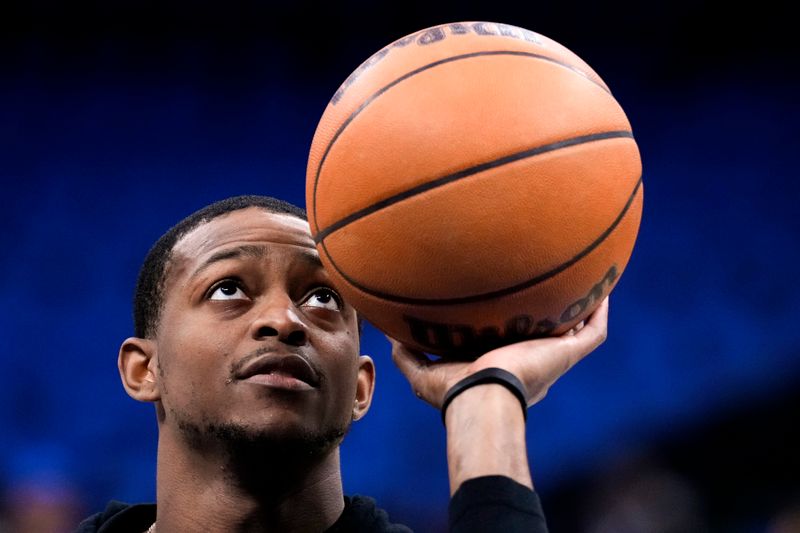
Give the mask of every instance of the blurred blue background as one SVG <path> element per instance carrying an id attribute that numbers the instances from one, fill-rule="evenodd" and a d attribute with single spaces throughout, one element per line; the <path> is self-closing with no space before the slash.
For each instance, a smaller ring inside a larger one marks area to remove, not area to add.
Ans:
<path id="1" fill-rule="evenodd" d="M 797 52 L 789 17 L 769 1 L 741 12 L 728 5 L 701 2 L 548 4 L 459 2 L 380 4 L 353 0 L 329 4 L 236 2 L 226 4 L 122 2 L 103 4 L 30 3 L 7 6 L 0 39 L 0 170 L 4 192 L 0 212 L 0 329 L 2 333 L 0 388 L 0 527 L 22 532 L 36 503 L 69 520 L 101 509 L 109 499 L 150 500 L 154 495 L 156 426 L 153 408 L 126 397 L 118 378 L 115 360 L 120 342 L 132 333 L 130 302 L 138 267 L 150 245 L 177 220 L 213 200 L 244 193 L 268 194 L 304 205 L 306 151 L 326 102 L 348 74 L 373 52 L 399 37 L 433 24 L 469 20 L 505 22 L 543 33 L 577 52 L 604 78 L 630 118 L 643 157 L 645 197 L 642 225 L 634 254 L 612 298 L 609 341 L 555 385 L 529 415 L 528 432 L 532 471 L 553 531 L 767 531 L 799 503 L 800 289 L 795 279 L 800 257 L 800 187 L 795 157 L 800 151 Z M 448 497 L 443 429 L 437 412 L 415 399 L 391 361 L 383 335 L 368 327 L 362 349 L 377 360 L 379 383 L 371 414 L 355 426 L 342 447 L 345 490 L 372 496 L 396 518 L 423 532 L 442 531 Z"/>

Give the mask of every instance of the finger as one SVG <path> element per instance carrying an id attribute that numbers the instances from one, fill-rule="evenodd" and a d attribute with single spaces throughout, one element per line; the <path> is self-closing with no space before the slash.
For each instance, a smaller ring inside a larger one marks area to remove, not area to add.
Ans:
<path id="1" fill-rule="evenodd" d="M 412 376 L 430 365 L 431 361 L 423 352 L 413 349 L 387 336 L 392 346 L 392 360 L 402 373 L 408 378 Z"/>
<path id="2" fill-rule="evenodd" d="M 441 378 L 433 369 L 435 362 L 422 352 L 411 348 L 393 339 L 389 338 L 392 345 L 392 360 L 408 381 L 415 395 L 436 407 L 440 407 L 443 395 L 441 383 Z"/>
<path id="3" fill-rule="evenodd" d="M 580 322 L 567 332 L 566 331 L 566 335 L 574 335 L 584 327 L 585 323 L 585 321 L 580 321 Z"/>
<path id="4" fill-rule="evenodd" d="M 605 298 L 581 328 L 573 333 L 547 339 L 534 340 L 520 343 L 519 346 L 529 352 L 531 358 L 538 360 L 539 375 L 545 383 L 553 382 L 583 359 L 604 341 L 607 333 L 608 299 Z"/>
<path id="5" fill-rule="evenodd" d="M 589 345 L 589 352 L 604 342 L 607 337 L 607 333 L 609 306 L 609 299 L 607 296 L 594 311 L 590 316 L 584 326 L 576 335 Z"/>
<path id="6" fill-rule="evenodd" d="M 606 297 L 579 330 L 575 331 L 573 335 L 562 337 L 564 342 L 560 349 L 554 352 L 554 357 L 564 358 L 557 367 L 561 369 L 559 376 L 574 366 L 604 342 L 607 336 L 608 302 L 608 297 Z"/>

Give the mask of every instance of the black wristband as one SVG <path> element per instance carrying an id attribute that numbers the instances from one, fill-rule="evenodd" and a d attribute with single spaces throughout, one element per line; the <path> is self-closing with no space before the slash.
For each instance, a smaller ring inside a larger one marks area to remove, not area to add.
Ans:
<path id="1" fill-rule="evenodd" d="M 441 409 L 442 421 L 444 424 L 446 410 L 449 405 L 457 395 L 474 386 L 489 383 L 495 383 L 504 386 L 516 396 L 522 407 L 524 420 L 527 420 L 527 407 L 526 390 L 523 384 L 518 378 L 508 371 L 498 368 L 486 368 L 468 376 L 457 383 L 446 393 Z"/>

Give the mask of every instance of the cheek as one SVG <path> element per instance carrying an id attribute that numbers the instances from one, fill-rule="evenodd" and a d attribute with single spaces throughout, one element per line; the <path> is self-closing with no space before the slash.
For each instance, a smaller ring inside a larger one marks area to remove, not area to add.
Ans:
<path id="1" fill-rule="evenodd" d="M 328 372 L 329 381 L 333 384 L 332 389 L 335 403 L 340 406 L 351 406 L 355 397 L 355 393 L 358 374 L 358 344 L 353 342 L 353 337 L 343 333 L 336 346 L 329 346 L 329 350 L 322 353 L 323 357 L 327 354 L 329 359 Z"/>
<path id="2" fill-rule="evenodd" d="M 199 362 L 207 355 L 213 355 L 219 357 L 226 357 L 236 344 L 236 337 L 240 334 L 235 323 L 220 324 L 212 315 L 200 309 L 185 310 L 169 322 L 169 327 L 164 330 L 162 336 L 170 354 L 178 354 L 180 360 L 195 360 Z"/>
<path id="3" fill-rule="evenodd" d="M 203 396 L 202 392 L 223 386 L 227 378 L 230 358 L 230 346 L 222 337 L 213 334 L 214 329 L 184 325 L 182 327 L 172 328 L 168 335 L 164 335 L 164 341 L 159 343 L 159 362 L 162 372 L 167 380 L 167 392 L 186 391 L 182 396 L 196 398 Z"/>

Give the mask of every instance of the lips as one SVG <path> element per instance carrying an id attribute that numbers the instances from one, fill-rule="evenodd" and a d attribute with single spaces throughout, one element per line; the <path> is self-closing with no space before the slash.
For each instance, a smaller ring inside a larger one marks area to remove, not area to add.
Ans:
<path id="1" fill-rule="evenodd" d="M 319 375 L 305 358 L 297 354 L 285 354 L 269 353 L 254 358 L 246 363 L 234 373 L 235 379 L 244 380 L 258 376 L 270 376 L 296 379 L 318 389 L 320 382 Z"/>

